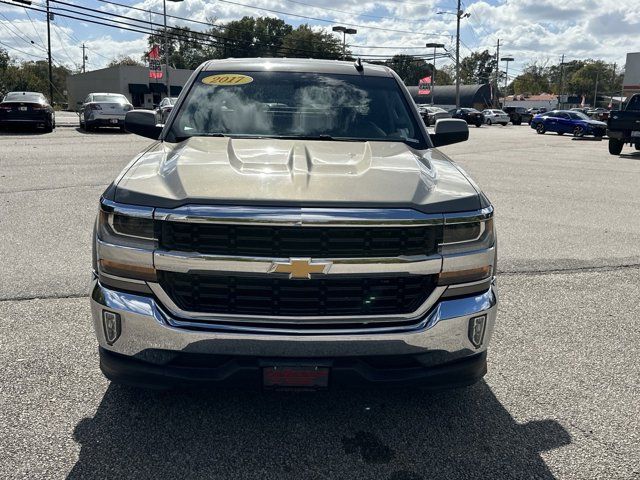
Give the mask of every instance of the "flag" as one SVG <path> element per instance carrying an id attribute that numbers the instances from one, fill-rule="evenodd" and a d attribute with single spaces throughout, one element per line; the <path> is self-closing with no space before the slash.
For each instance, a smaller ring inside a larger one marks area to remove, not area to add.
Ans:
<path id="1" fill-rule="evenodd" d="M 418 94 L 421 95 L 427 95 L 431 93 L 432 83 L 432 78 L 430 75 L 419 80 L 418 90 Z"/>
<path id="2" fill-rule="evenodd" d="M 154 79 L 162 79 L 163 75 L 161 62 L 160 59 L 160 50 L 158 45 L 154 45 L 150 52 L 147 55 L 149 62 L 149 78 Z"/>

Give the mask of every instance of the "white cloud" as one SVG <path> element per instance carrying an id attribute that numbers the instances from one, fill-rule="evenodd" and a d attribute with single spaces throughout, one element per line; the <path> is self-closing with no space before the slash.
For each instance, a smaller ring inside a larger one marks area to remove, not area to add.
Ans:
<path id="1" fill-rule="evenodd" d="M 493 50 L 497 39 L 501 39 L 501 52 L 516 57 L 513 72 L 532 61 L 557 61 L 563 53 L 571 57 L 595 58 L 622 63 L 627 51 L 640 51 L 640 18 L 638 14 L 638 0 L 582 0 L 578 2 L 559 2 L 555 0 L 465 0 L 466 9 L 472 16 L 462 21 L 463 43 L 462 54 L 468 54 L 467 48 Z M 415 50 L 404 47 L 423 47 L 426 42 L 437 39 L 452 49 L 455 30 L 455 15 L 437 15 L 439 10 L 450 10 L 455 3 L 448 0 L 384 0 L 380 1 L 338 0 L 231 0 L 244 6 L 219 1 L 188 0 L 178 3 L 166 2 L 169 14 L 203 22 L 213 19 L 219 24 L 246 16 L 275 16 L 295 25 L 307 22 L 315 28 L 330 31 L 332 23 L 294 17 L 290 14 L 326 19 L 339 23 L 357 24 L 358 34 L 347 38 L 349 44 L 382 47 L 403 47 L 396 49 L 351 48 L 363 55 L 391 55 L 396 53 L 431 54 L 427 49 Z M 146 48 L 145 36 L 95 26 L 63 18 L 52 35 L 53 55 L 60 62 L 70 66 L 81 63 L 79 44 L 83 41 L 89 46 L 89 68 L 103 67 L 111 58 L 121 54 L 139 58 Z M 28 59 L 28 55 L 45 56 L 36 31 L 44 38 L 43 20 L 34 21 L 35 28 L 20 9 L 4 8 L 0 4 L 0 12 L 14 17 L 9 24 L 0 17 L 0 42 L 25 53 L 11 52 L 17 58 Z M 98 9 L 149 22 L 149 14 L 127 8 L 100 3 Z M 162 0 L 142 0 L 131 6 L 162 13 Z M 170 19 L 169 24 L 201 29 L 206 27 L 182 20 Z M 284 13 L 271 13 L 255 9 L 260 6 Z M 162 23 L 162 15 L 152 15 L 152 22 Z M 355 12 L 381 18 L 358 16 L 348 12 Z M 25 39 L 17 34 L 16 27 Z"/>

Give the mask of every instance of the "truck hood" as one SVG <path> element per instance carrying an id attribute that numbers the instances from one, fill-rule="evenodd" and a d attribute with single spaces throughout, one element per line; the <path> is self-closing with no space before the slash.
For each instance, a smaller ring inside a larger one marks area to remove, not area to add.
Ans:
<path id="1" fill-rule="evenodd" d="M 474 210 L 484 207 L 486 202 L 460 168 L 437 150 L 414 150 L 401 142 L 359 142 L 268 139 L 240 139 L 209 137 L 194 137 L 177 144 L 158 142 L 146 151 L 123 172 L 112 188 L 114 200 L 123 203 L 169 208 L 187 204 L 282 205 L 408 207 L 427 212 L 437 212 Z"/>

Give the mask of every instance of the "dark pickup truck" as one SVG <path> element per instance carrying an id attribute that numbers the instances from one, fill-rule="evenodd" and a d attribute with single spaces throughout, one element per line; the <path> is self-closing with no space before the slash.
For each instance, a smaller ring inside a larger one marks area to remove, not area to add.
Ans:
<path id="1" fill-rule="evenodd" d="M 610 113 L 608 121 L 609 151 L 611 155 L 619 155 L 622 151 L 624 144 L 628 143 L 635 146 L 636 150 L 640 150 L 640 94 L 634 94 L 628 103 L 625 110 L 613 111 Z"/>

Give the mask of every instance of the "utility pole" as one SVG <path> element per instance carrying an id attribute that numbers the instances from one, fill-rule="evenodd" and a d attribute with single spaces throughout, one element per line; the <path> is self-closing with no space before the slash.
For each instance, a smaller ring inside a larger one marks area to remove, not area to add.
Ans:
<path id="1" fill-rule="evenodd" d="M 495 79 L 495 93 L 494 108 L 500 108 L 499 101 L 499 61 L 500 55 L 499 57 L 500 45 L 500 39 L 498 39 L 496 49 L 496 58 L 495 62 L 496 66 Z"/>
<path id="2" fill-rule="evenodd" d="M 559 89 L 557 105 L 558 109 L 560 108 L 561 103 L 561 99 L 563 87 L 563 79 L 564 59 L 565 55 L 563 53 L 560 65 L 560 74 Z"/>
<path id="3" fill-rule="evenodd" d="M 85 73 L 86 73 L 86 68 L 85 62 L 87 58 L 85 52 L 85 45 L 83 42 L 81 49 L 82 47 L 82 72 Z"/>
<path id="4" fill-rule="evenodd" d="M 49 4 L 49 0 L 46 0 L 47 29 L 48 58 L 48 65 L 49 85 L 49 89 L 50 101 L 52 106 L 54 105 L 53 92 L 53 83 L 52 66 L 51 45 L 50 22 L 51 16 Z"/>
<path id="5" fill-rule="evenodd" d="M 460 23 L 462 18 L 466 18 L 470 16 L 470 13 L 464 13 L 461 9 L 461 0 L 457 0 L 457 8 L 456 13 L 448 11 L 440 11 L 435 13 L 440 14 L 456 14 L 456 51 L 455 64 L 456 86 L 456 108 L 460 108 Z"/>
<path id="6" fill-rule="evenodd" d="M 594 97 L 593 108 L 595 109 L 597 105 L 596 106 L 597 101 L 598 85 L 599 76 L 599 72 L 596 72 L 595 88 Z"/>
<path id="7" fill-rule="evenodd" d="M 462 12 L 461 9 L 461 0 L 457 0 L 456 20 L 456 64 L 455 68 L 456 74 L 456 108 L 460 108 L 460 24 Z"/>
<path id="8" fill-rule="evenodd" d="M 169 45 L 167 25 L 167 13 L 166 2 L 169 1 L 176 2 L 180 2 L 184 0 L 163 0 L 163 4 L 164 34 L 164 40 L 165 66 L 166 64 L 165 73 L 166 97 L 171 96 L 170 88 L 169 69 Z"/>

